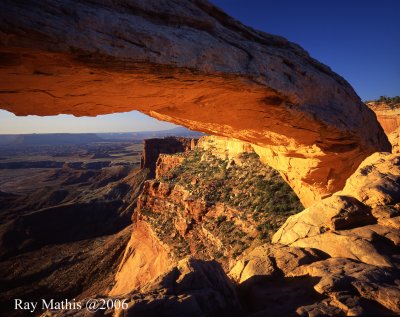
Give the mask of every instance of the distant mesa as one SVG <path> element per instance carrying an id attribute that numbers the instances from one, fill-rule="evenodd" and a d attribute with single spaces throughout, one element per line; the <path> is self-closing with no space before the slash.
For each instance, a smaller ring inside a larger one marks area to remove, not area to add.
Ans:
<path id="1" fill-rule="evenodd" d="M 183 127 L 178 127 L 172 129 L 157 131 L 122 132 L 122 133 L 113 132 L 107 133 L 56 133 L 34 134 L 0 134 L 0 146 L 8 145 L 17 146 L 51 145 L 72 145 L 87 144 L 97 142 L 102 142 L 141 141 L 148 138 L 179 137 L 198 138 L 206 134 L 200 132 L 192 131 Z"/>
<path id="2" fill-rule="evenodd" d="M 190 130 L 184 127 L 177 127 L 175 128 L 166 130 L 156 131 L 148 131 L 130 132 L 114 133 L 116 132 L 108 133 L 97 133 L 97 135 L 103 139 L 108 140 L 140 140 L 152 138 L 176 137 L 198 138 L 206 134 Z"/>
<path id="3" fill-rule="evenodd" d="M 141 161 L 141 168 L 149 168 L 151 177 L 155 177 L 156 168 L 156 164 L 160 154 L 173 154 L 182 152 L 186 152 L 194 148 L 197 142 L 197 139 L 184 138 L 176 137 L 168 137 L 164 138 L 158 138 L 146 139 L 144 142 L 144 147 L 142 156 Z"/>
<path id="4" fill-rule="evenodd" d="M 95 153 L 94 153 L 89 157 L 93 159 L 105 158 L 109 158 L 112 157 L 107 153 L 103 152 L 97 152 Z"/>
<path id="5" fill-rule="evenodd" d="M 71 133 L 52 133 L 50 134 L 31 134 L 9 135 L 0 135 L 0 145 L 30 146 L 39 145 L 56 145 L 79 144 L 85 144 L 95 142 L 105 141 L 94 133 L 81 133 L 77 134 Z"/>

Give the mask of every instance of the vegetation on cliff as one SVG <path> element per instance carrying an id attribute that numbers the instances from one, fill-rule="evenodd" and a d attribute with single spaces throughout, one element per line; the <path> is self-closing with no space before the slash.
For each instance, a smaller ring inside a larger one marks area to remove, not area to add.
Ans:
<path id="1" fill-rule="evenodd" d="M 256 153 L 242 153 L 237 160 L 222 159 L 210 153 L 199 148 L 196 149 L 187 154 L 183 163 L 170 171 L 162 180 L 171 182 L 182 185 L 186 188 L 197 198 L 202 198 L 209 204 L 214 204 L 220 202 L 237 209 L 253 213 L 258 218 L 260 214 L 291 214 L 300 212 L 303 208 L 298 198 L 291 188 L 281 177 L 277 171 L 266 165 L 261 163 Z"/>
<path id="2" fill-rule="evenodd" d="M 379 104 L 383 104 L 388 107 L 392 109 L 395 109 L 400 107 L 400 96 L 389 97 L 385 96 L 380 96 L 380 98 L 375 100 L 370 100 L 365 102 L 366 104 L 370 104 L 374 105 Z"/>
<path id="3" fill-rule="evenodd" d="M 257 154 L 253 153 L 244 153 L 233 159 L 222 159 L 214 155 L 209 151 L 198 147 L 188 153 L 182 154 L 184 158 L 182 163 L 174 167 L 157 180 L 148 181 L 138 204 L 138 211 L 142 219 L 149 223 L 158 237 L 167 245 L 172 247 L 174 253 L 179 259 L 190 254 L 203 259 L 218 259 L 224 266 L 244 252 L 269 241 L 272 235 L 290 215 L 297 213 L 303 209 L 298 197 L 281 177 L 277 171 L 261 163 Z"/>

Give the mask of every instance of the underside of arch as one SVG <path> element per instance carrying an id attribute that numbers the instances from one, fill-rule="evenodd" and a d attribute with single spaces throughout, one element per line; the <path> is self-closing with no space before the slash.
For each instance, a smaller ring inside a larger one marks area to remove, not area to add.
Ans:
<path id="1" fill-rule="evenodd" d="M 263 161 L 278 169 L 299 196 L 306 206 L 341 189 L 362 160 L 375 151 L 390 151 L 390 145 L 373 112 L 364 105 L 348 83 L 324 65 L 313 59 L 300 47 L 283 38 L 254 30 L 233 19 L 206 1 L 73 1 L 43 1 L 39 6 L 36 1 L 28 0 L 23 2 L 3 1 L 0 5 L 0 107 L 19 115 L 41 115 L 72 114 L 78 117 L 137 110 L 159 119 L 182 125 L 192 129 L 252 143 Z"/>

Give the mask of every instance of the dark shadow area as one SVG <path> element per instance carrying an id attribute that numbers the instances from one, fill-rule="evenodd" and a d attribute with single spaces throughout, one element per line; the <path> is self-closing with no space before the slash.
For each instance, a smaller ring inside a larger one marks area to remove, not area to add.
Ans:
<path id="1" fill-rule="evenodd" d="M 2 238 L 2 258 L 33 250 L 49 244 L 58 244 L 82 240 L 105 235 L 116 233 L 129 224 L 129 219 L 119 217 L 116 211 L 120 206 L 120 202 L 116 201 L 110 201 L 108 202 L 96 202 L 84 204 L 75 204 L 58 206 L 37 211 L 20 217 L 1 228 L 3 232 L 0 233 Z"/>
<path id="2" fill-rule="evenodd" d="M 310 277 L 309 276 L 288 278 L 280 277 L 275 277 L 271 278 L 263 276 L 253 276 L 241 284 L 238 288 L 239 297 L 245 310 L 249 316 L 297 316 L 296 311 L 297 308 L 318 302 L 326 298 L 315 291 L 313 287 L 319 282 L 320 278 Z"/>

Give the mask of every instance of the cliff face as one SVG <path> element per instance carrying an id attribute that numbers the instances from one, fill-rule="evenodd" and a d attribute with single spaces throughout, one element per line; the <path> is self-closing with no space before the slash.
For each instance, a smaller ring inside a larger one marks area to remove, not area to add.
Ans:
<path id="1" fill-rule="evenodd" d="M 270 167 L 263 165 L 252 149 L 243 143 L 210 137 L 203 137 L 196 148 L 188 152 L 175 155 L 163 155 L 159 158 L 157 166 L 158 179 L 146 181 L 133 218 L 135 229 L 116 278 L 116 284 L 110 294 L 114 295 L 140 289 L 150 280 L 165 273 L 180 261 L 189 256 L 205 261 L 210 260 L 217 260 L 226 272 L 230 270 L 239 256 L 270 240 L 273 233 L 285 220 L 289 215 L 300 211 L 302 207 L 298 199 L 278 173 Z M 228 145 L 235 145 L 229 149 Z"/>
<path id="2" fill-rule="evenodd" d="M 163 139 L 158 138 L 148 139 L 144 140 L 144 148 L 142 153 L 141 164 L 141 169 L 149 168 L 151 177 L 155 177 L 157 159 L 159 158 L 160 154 L 173 154 L 187 151 L 194 147 L 196 143 L 196 139 L 182 138 L 172 137 L 168 137 Z"/>
<path id="3" fill-rule="evenodd" d="M 400 103 L 398 103 L 399 97 L 395 98 L 391 98 L 396 101 L 388 102 L 368 102 L 367 106 L 374 111 L 376 115 L 379 122 L 383 128 L 388 137 L 389 141 L 392 146 L 392 153 L 399 153 L 400 143 L 400 137 L 399 139 L 400 131 Z"/>
<path id="4" fill-rule="evenodd" d="M 157 160 L 156 165 L 155 177 L 158 178 L 162 177 L 167 174 L 170 170 L 176 167 L 182 163 L 184 159 L 184 155 L 172 155 L 160 154 Z"/>
<path id="5" fill-rule="evenodd" d="M 400 104 L 388 104 L 384 102 L 370 102 L 366 105 L 375 112 L 378 120 L 387 135 L 389 135 L 393 132 L 400 127 Z"/>
<path id="6" fill-rule="evenodd" d="M 245 141 L 260 147 L 259 155 L 279 171 L 308 205 L 340 189 L 362 160 L 374 152 L 389 150 L 389 144 L 372 111 L 365 106 L 347 82 L 324 65 L 309 56 L 301 47 L 280 37 L 254 30 L 233 19 L 205 0 L 145 1 L 44 1 L 39 7 L 34 0 L 19 2 L 8 0 L 0 3 L 0 85 L 2 89 L 0 96 L 1 107 L 18 115 L 52 115 L 62 113 L 78 115 L 91 115 L 138 110 L 157 118 L 183 125 L 195 130 Z"/>
<path id="7" fill-rule="evenodd" d="M 192 316 L 236 316 L 280 314 L 319 315 L 327 316 L 372 314 L 377 315 L 391 315 L 400 313 L 400 274 L 397 254 L 400 246 L 400 198 L 398 189 L 400 185 L 399 155 L 378 152 L 365 160 L 347 181 L 344 189 L 297 214 L 301 205 L 289 199 L 291 193 L 285 189 L 285 182 L 273 170 L 261 164 L 255 152 L 240 142 L 212 137 L 202 138 L 195 149 L 184 154 L 163 156 L 158 179 L 146 181 L 133 218 L 135 228 L 116 276 L 114 286 L 108 296 L 112 298 L 129 298 L 128 313 L 154 314 L 168 308 L 171 316 L 181 313 Z M 202 284 L 202 277 L 206 281 L 219 281 L 214 286 Z M 180 288 L 180 282 L 189 281 L 185 288 Z"/>

